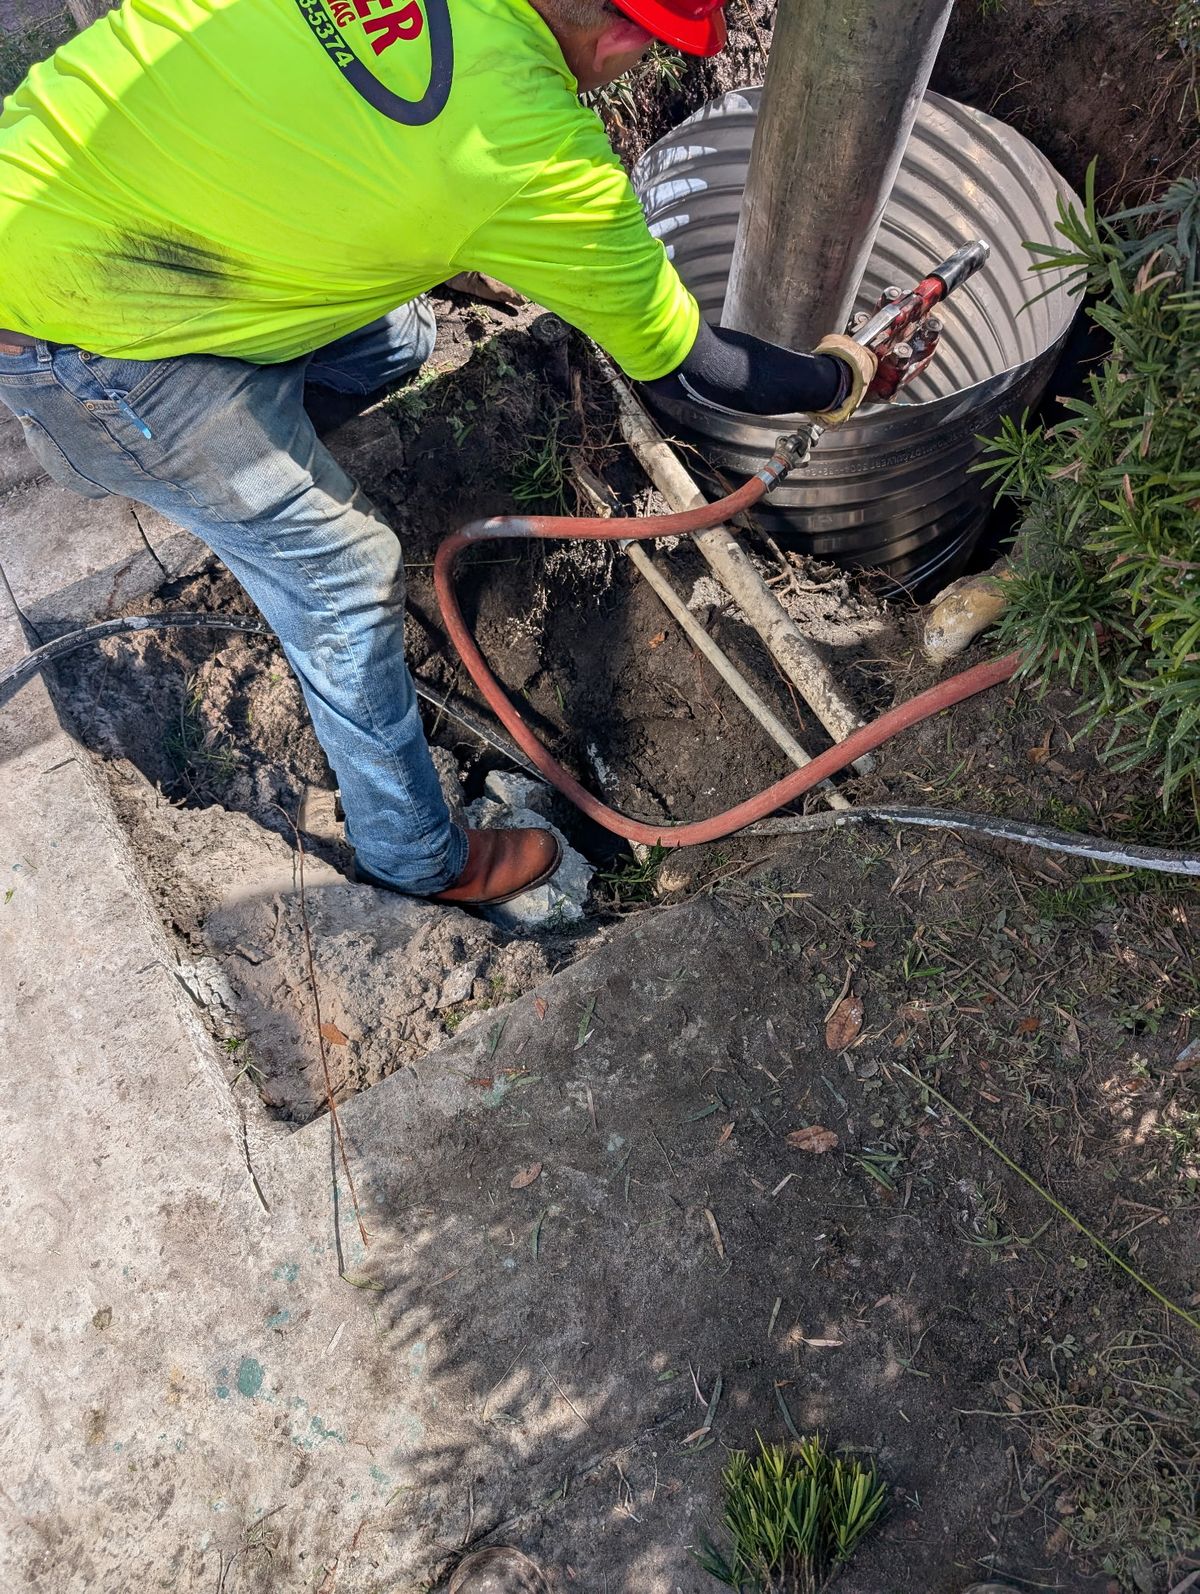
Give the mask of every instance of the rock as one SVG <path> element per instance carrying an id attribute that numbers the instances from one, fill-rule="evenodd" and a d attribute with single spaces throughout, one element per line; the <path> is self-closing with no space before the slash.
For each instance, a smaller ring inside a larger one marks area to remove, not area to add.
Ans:
<path id="1" fill-rule="evenodd" d="M 471 998 L 475 981 L 479 970 L 479 962 L 477 960 L 461 964 L 450 970 L 444 981 L 434 1006 L 440 1011 Z"/>
<path id="2" fill-rule="evenodd" d="M 553 798 L 553 790 L 544 782 L 513 771 L 494 770 L 487 775 L 484 784 L 485 795 L 497 803 L 512 808 L 526 808 L 539 815 L 548 816 Z"/>
<path id="3" fill-rule="evenodd" d="M 701 575 L 694 583 L 686 604 L 687 609 L 694 614 L 704 623 L 715 613 L 722 611 L 731 605 L 730 595 L 716 579 L 708 575 Z"/>
<path id="4" fill-rule="evenodd" d="M 930 662 L 943 663 L 960 655 L 979 634 L 995 622 L 1004 611 L 1007 601 L 1003 585 L 1009 574 L 1008 567 L 1003 561 L 989 571 L 961 578 L 943 591 L 933 602 L 924 630 L 923 651 Z"/>
<path id="5" fill-rule="evenodd" d="M 466 823 L 477 828 L 548 827 L 562 844 L 563 856 L 559 869 L 550 881 L 505 903 L 484 907 L 479 911 L 494 924 L 505 930 L 533 930 L 576 922 L 584 918 L 584 906 L 594 869 L 569 843 L 561 832 L 533 804 L 548 806 L 552 794 L 548 787 L 522 776 L 493 771 L 485 783 L 487 790 L 505 792 L 510 800 L 497 800 L 491 796 L 482 796 L 466 809 Z"/>

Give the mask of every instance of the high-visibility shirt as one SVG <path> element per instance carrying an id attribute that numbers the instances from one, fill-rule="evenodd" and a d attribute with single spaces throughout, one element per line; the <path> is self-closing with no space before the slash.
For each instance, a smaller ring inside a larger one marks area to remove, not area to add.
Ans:
<path id="1" fill-rule="evenodd" d="M 648 380 L 674 369 L 692 348 L 699 310 L 655 239 L 595 113 L 583 104 L 556 40 L 527 0 L 127 0 L 30 72 L 0 113 L 0 326 L 116 357 L 149 359 L 198 351 L 270 363 L 297 357 L 358 328 L 460 270 L 479 269 L 506 282 L 592 336 L 634 378 Z"/>

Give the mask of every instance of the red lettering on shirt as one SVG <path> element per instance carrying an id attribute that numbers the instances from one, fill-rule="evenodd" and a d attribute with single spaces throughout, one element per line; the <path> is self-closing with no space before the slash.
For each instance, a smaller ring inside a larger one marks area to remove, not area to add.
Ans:
<path id="1" fill-rule="evenodd" d="M 408 4 L 394 14 L 365 20 L 363 24 L 364 33 L 381 36 L 372 38 L 372 50 L 378 55 L 398 39 L 409 40 L 417 38 L 423 30 L 425 20 L 417 0 L 409 0 Z M 371 0 L 355 0 L 355 7 L 362 16 Z M 391 5 L 392 0 L 380 0 L 382 4 Z"/>

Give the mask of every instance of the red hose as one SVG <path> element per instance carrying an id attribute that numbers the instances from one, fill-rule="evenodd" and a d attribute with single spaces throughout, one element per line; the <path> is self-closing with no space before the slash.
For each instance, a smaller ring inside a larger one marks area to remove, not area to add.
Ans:
<path id="1" fill-rule="evenodd" d="M 694 533 L 728 521 L 758 501 L 786 471 L 789 462 L 776 456 L 765 469 L 725 499 L 685 512 L 644 518 L 500 517 L 474 522 L 442 541 L 434 561 L 435 590 L 449 636 L 485 700 L 512 737 L 548 781 L 597 824 L 630 841 L 679 847 L 719 840 L 768 815 L 906 729 L 967 698 L 1012 678 L 1022 659 L 1017 651 L 960 673 L 891 710 L 755 796 L 709 819 L 680 825 L 645 823 L 621 814 L 590 794 L 549 752 L 535 736 L 490 669 L 463 618 L 453 584 L 453 564 L 463 548 L 483 541 L 517 538 L 580 540 L 641 540 Z"/>

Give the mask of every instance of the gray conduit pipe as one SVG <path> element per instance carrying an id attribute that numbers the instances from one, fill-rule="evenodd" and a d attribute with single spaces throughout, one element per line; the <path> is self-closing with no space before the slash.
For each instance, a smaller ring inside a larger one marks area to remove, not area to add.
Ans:
<path id="1" fill-rule="evenodd" d="M 811 643 L 806 639 L 763 580 L 731 528 L 720 526 L 694 535 L 691 540 L 835 742 L 841 742 L 866 722 Z M 680 512 L 702 506 L 708 502 L 625 381 L 606 359 L 600 356 L 600 364 L 618 399 L 623 437 L 671 508 Z M 871 773 L 876 761 L 871 754 L 855 760 L 853 767 L 861 774 Z"/>
<path id="2" fill-rule="evenodd" d="M 768 836 L 803 834 L 840 828 L 858 823 L 871 822 L 970 832 L 1043 850 L 1083 857 L 1095 862 L 1191 877 L 1200 877 L 1200 855 L 1115 841 L 1029 822 L 956 811 L 891 805 L 882 807 L 853 807 L 845 812 L 783 817 L 759 822 L 745 828 L 741 835 Z"/>

